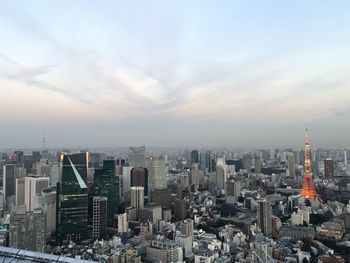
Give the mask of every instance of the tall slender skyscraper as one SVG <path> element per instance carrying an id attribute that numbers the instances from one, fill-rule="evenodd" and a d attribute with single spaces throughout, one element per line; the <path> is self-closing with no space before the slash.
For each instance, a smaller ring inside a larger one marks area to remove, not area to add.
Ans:
<path id="1" fill-rule="evenodd" d="M 138 186 L 135 186 L 131 187 L 131 206 L 135 208 L 136 208 L 136 213 L 137 219 L 139 216 L 139 210 L 144 208 L 144 187 Z"/>
<path id="2" fill-rule="evenodd" d="M 199 171 L 198 164 L 192 164 L 192 168 L 191 169 L 189 181 L 190 181 L 190 185 L 194 187 L 194 191 L 197 191 L 199 187 Z"/>
<path id="3" fill-rule="evenodd" d="M 61 241 L 66 240 L 82 240 L 87 237 L 88 213 L 88 196 L 87 179 L 88 157 L 88 152 L 80 153 L 62 156 L 62 182 L 57 183 L 57 221 L 56 219 L 58 239 Z"/>
<path id="4" fill-rule="evenodd" d="M 289 153 L 287 156 L 287 164 L 288 166 L 289 176 L 294 178 L 295 176 L 295 160 L 294 155 L 293 153 Z"/>
<path id="5" fill-rule="evenodd" d="M 149 182 L 148 191 L 148 196 L 150 199 L 151 195 L 151 191 L 154 190 L 163 189 L 167 189 L 166 165 L 166 161 L 164 157 L 165 156 L 160 155 L 158 156 L 154 156 L 150 157 L 149 164 L 149 177 L 148 184 Z"/>
<path id="6" fill-rule="evenodd" d="M 321 199 L 317 193 L 314 184 L 311 171 L 310 150 L 309 142 L 308 137 L 308 129 L 306 129 L 305 148 L 305 162 L 304 167 L 305 171 L 302 188 L 300 194 L 307 199 L 317 200 L 321 200 Z"/>
<path id="7" fill-rule="evenodd" d="M 96 196 L 94 197 L 93 198 L 93 238 L 96 239 L 105 239 L 107 236 L 107 201 L 108 201 L 106 197 Z"/>
<path id="8" fill-rule="evenodd" d="M 223 158 L 218 158 L 216 168 L 216 184 L 217 188 L 224 189 L 225 189 L 225 187 L 227 176 L 227 166 Z"/>
<path id="9" fill-rule="evenodd" d="M 3 189 L 5 200 L 11 196 L 14 196 L 15 194 L 15 190 L 16 174 L 16 170 L 17 168 L 15 164 L 7 164 L 3 166 Z"/>
<path id="10" fill-rule="evenodd" d="M 110 224 L 113 219 L 113 215 L 118 214 L 119 194 L 119 180 L 115 173 L 115 160 L 103 160 L 103 168 L 95 169 L 94 180 L 94 196 L 99 196 L 107 198 L 107 208 L 108 220 Z"/>
<path id="11" fill-rule="evenodd" d="M 270 235 L 272 232 L 272 219 L 271 221 L 272 215 L 272 211 L 270 202 L 265 199 L 259 199 L 258 201 L 257 212 L 257 216 L 258 226 L 262 232 L 262 233 L 266 235 Z"/>

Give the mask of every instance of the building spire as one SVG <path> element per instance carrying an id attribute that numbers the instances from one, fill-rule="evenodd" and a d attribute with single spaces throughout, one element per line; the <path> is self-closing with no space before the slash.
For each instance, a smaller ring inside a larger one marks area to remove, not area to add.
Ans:
<path id="1" fill-rule="evenodd" d="M 306 125 L 306 133 L 305 140 L 305 144 L 309 144 L 308 133 L 308 129 Z"/>
<path id="2" fill-rule="evenodd" d="M 43 132 L 43 137 L 42 142 L 43 146 L 43 150 L 46 150 L 46 143 L 45 132 Z"/>

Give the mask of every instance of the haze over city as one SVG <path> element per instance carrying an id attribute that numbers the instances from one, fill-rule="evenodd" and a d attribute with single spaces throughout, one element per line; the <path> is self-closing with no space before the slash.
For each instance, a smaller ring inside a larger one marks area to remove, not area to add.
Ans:
<path id="1" fill-rule="evenodd" d="M 350 41 L 348 12 L 350 5 L 349 1 L 212 1 L 73 1 L 0 1 L 0 121 L 2 129 L 0 147 L 39 148 L 45 131 L 48 147 L 73 147 L 77 145 L 84 147 L 144 145 L 157 146 L 177 146 L 181 145 L 254 147 L 287 146 L 302 148 L 305 126 L 309 126 L 313 147 L 349 147 L 348 132 L 350 128 L 350 94 L 349 81 Z"/>

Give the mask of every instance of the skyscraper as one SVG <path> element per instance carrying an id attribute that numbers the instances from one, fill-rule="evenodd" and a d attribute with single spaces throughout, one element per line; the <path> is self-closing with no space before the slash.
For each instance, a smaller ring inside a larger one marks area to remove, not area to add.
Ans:
<path id="1" fill-rule="evenodd" d="M 310 152 L 310 148 L 308 138 L 308 131 L 306 128 L 305 148 L 305 162 L 304 167 L 305 171 L 302 188 L 300 194 L 307 199 L 311 199 L 316 200 L 316 199 L 321 200 L 319 196 L 316 191 L 312 177 L 311 169 Z"/>
<path id="2" fill-rule="evenodd" d="M 145 167 L 145 146 L 142 146 L 138 147 L 129 147 L 128 158 L 128 160 L 129 166 L 134 167 Z"/>
<path id="3" fill-rule="evenodd" d="M 227 166 L 225 163 L 223 158 L 218 158 L 216 168 L 216 184 L 217 188 L 224 189 L 225 189 L 226 180 L 227 174 Z"/>
<path id="4" fill-rule="evenodd" d="M 346 168 L 347 166 L 348 163 L 347 162 L 347 152 L 348 151 L 344 150 L 344 164 Z"/>
<path id="5" fill-rule="evenodd" d="M 60 163 L 51 163 L 50 170 L 50 186 L 56 186 L 57 184 L 61 179 L 61 167 Z"/>
<path id="6" fill-rule="evenodd" d="M 176 220 L 183 220 L 187 218 L 187 204 L 186 200 L 182 199 L 176 199 L 174 203 L 174 215 Z"/>
<path id="7" fill-rule="evenodd" d="M 191 162 L 192 164 L 195 163 L 199 164 L 199 154 L 198 150 L 195 149 L 191 151 Z"/>
<path id="8" fill-rule="evenodd" d="M 110 224 L 113 219 L 113 215 L 118 214 L 119 194 L 119 178 L 115 174 L 115 160 L 104 160 L 102 168 L 95 169 L 94 180 L 93 192 L 94 196 L 99 196 L 107 198 L 107 216 Z"/>
<path id="9" fill-rule="evenodd" d="M 58 238 L 60 241 L 67 240 L 84 240 L 87 236 L 88 214 L 88 198 L 87 179 L 88 157 L 88 152 L 80 153 L 62 156 L 62 182 L 57 183 L 57 219 L 56 221 L 57 225 L 56 229 L 57 229 Z"/>
<path id="10" fill-rule="evenodd" d="M 287 155 L 287 167 L 288 165 L 289 176 L 294 178 L 295 176 L 295 160 L 294 155 L 295 154 L 291 153 Z"/>
<path id="11" fill-rule="evenodd" d="M 25 202 L 25 178 L 17 178 L 16 181 L 16 190 L 15 205 L 18 206 L 23 206 Z"/>
<path id="12" fill-rule="evenodd" d="M 146 168 L 140 167 L 136 167 L 131 170 L 131 186 L 140 186 L 144 187 L 144 191 L 145 197 L 147 197 L 148 191 L 148 171 Z"/>
<path id="13" fill-rule="evenodd" d="M 271 206 L 270 202 L 265 199 L 259 199 L 257 203 L 257 223 L 259 228 L 262 232 L 262 233 L 266 235 L 270 235 L 272 232 L 272 221 L 271 223 L 272 213 Z"/>
<path id="14" fill-rule="evenodd" d="M 107 205 L 108 201 L 106 197 L 96 196 L 94 196 L 93 199 L 93 238 L 96 239 L 105 239 L 107 236 Z"/>
<path id="15" fill-rule="evenodd" d="M 56 187 L 50 187 L 52 188 L 48 188 L 41 191 L 41 195 L 39 196 L 38 197 L 38 208 L 46 212 L 46 218 L 47 234 L 49 235 L 55 232 L 56 230 L 56 218 L 57 220 L 56 213 L 57 211 L 56 206 L 57 196 Z"/>
<path id="16" fill-rule="evenodd" d="M 135 208 L 136 208 L 136 215 L 138 219 L 139 217 L 139 210 L 144 208 L 144 187 L 138 186 L 135 186 L 131 187 L 131 206 Z"/>
<path id="17" fill-rule="evenodd" d="M 194 191 L 197 191 L 199 187 L 199 173 L 198 164 L 192 164 L 192 168 L 191 169 L 189 181 L 190 181 L 190 185 L 194 187 Z"/>
<path id="18" fill-rule="evenodd" d="M 26 212 L 24 206 L 18 206 L 13 209 L 11 213 L 10 220 L 9 239 L 9 243 L 10 247 L 29 250 L 39 252 L 43 252 L 44 247 L 46 243 L 46 212 L 41 210 L 37 210 L 29 212 Z"/>
<path id="19" fill-rule="evenodd" d="M 193 236 L 194 223 L 192 219 L 186 219 L 181 222 L 181 234 L 184 235 L 189 236 Z"/>
<path id="20" fill-rule="evenodd" d="M 226 187 L 225 191 L 226 201 L 228 203 L 235 203 L 238 199 L 240 194 L 241 186 L 241 181 L 237 180 L 229 180 L 231 181 L 226 181 Z"/>
<path id="21" fill-rule="evenodd" d="M 119 214 L 118 217 L 118 233 L 124 233 L 128 232 L 129 227 L 128 224 L 128 218 L 126 213 L 122 214 Z"/>
<path id="22" fill-rule="evenodd" d="M 201 152 L 200 155 L 200 170 L 204 172 L 205 174 L 206 172 L 209 167 L 209 152 Z"/>
<path id="23" fill-rule="evenodd" d="M 24 202 L 26 209 L 26 211 L 32 211 L 40 206 L 38 201 L 41 194 L 41 191 L 49 187 L 49 177 L 31 177 L 27 176 L 29 177 L 25 177 L 25 181 Z"/>
<path id="24" fill-rule="evenodd" d="M 3 190 L 5 198 L 5 202 L 10 196 L 14 196 L 15 194 L 15 181 L 17 176 L 16 175 L 16 168 L 17 168 L 15 164 L 7 164 L 3 166 Z"/>
<path id="25" fill-rule="evenodd" d="M 327 158 L 324 160 L 325 176 L 327 178 L 333 178 L 334 176 L 334 164 L 333 159 L 329 158 Z"/>
<path id="26" fill-rule="evenodd" d="M 148 185 L 149 183 L 148 190 L 148 196 L 150 199 L 151 195 L 151 191 L 153 190 L 160 189 L 167 189 L 167 179 L 166 174 L 167 176 L 166 166 L 166 162 L 164 156 L 160 155 L 158 156 L 154 156 L 150 157 L 149 164 L 149 176 Z"/>

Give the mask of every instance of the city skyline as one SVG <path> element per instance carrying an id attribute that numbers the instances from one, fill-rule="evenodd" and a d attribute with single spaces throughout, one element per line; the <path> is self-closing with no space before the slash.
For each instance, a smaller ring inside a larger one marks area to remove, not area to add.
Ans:
<path id="1" fill-rule="evenodd" d="M 350 94 L 348 75 L 350 50 L 348 29 L 350 25 L 347 12 L 350 6 L 345 0 L 329 3 L 297 1 L 282 4 L 275 1 L 225 2 L 217 3 L 204 2 L 200 5 L 183 1 L 165 4 L 159 1 L 146 1 L 135 4 L 120 1 L 58 2 L 42 2 L 36 5 L 30 1 L 1 1 L 0 24 L 1 41 L 0 46 L 0 103 L 2 133 L 0 148 L 41 148 L 42 134 L 46 134 L 47 148 L 62 147 L 107 147 L 135 145 L 158 146 L 223 146 L 252 147 L 287 146 L 301 148 L 305 125 L 310 128 L 312 147 L 346 148 L 350 146 L 347 133 L 350 127 Z"/>

